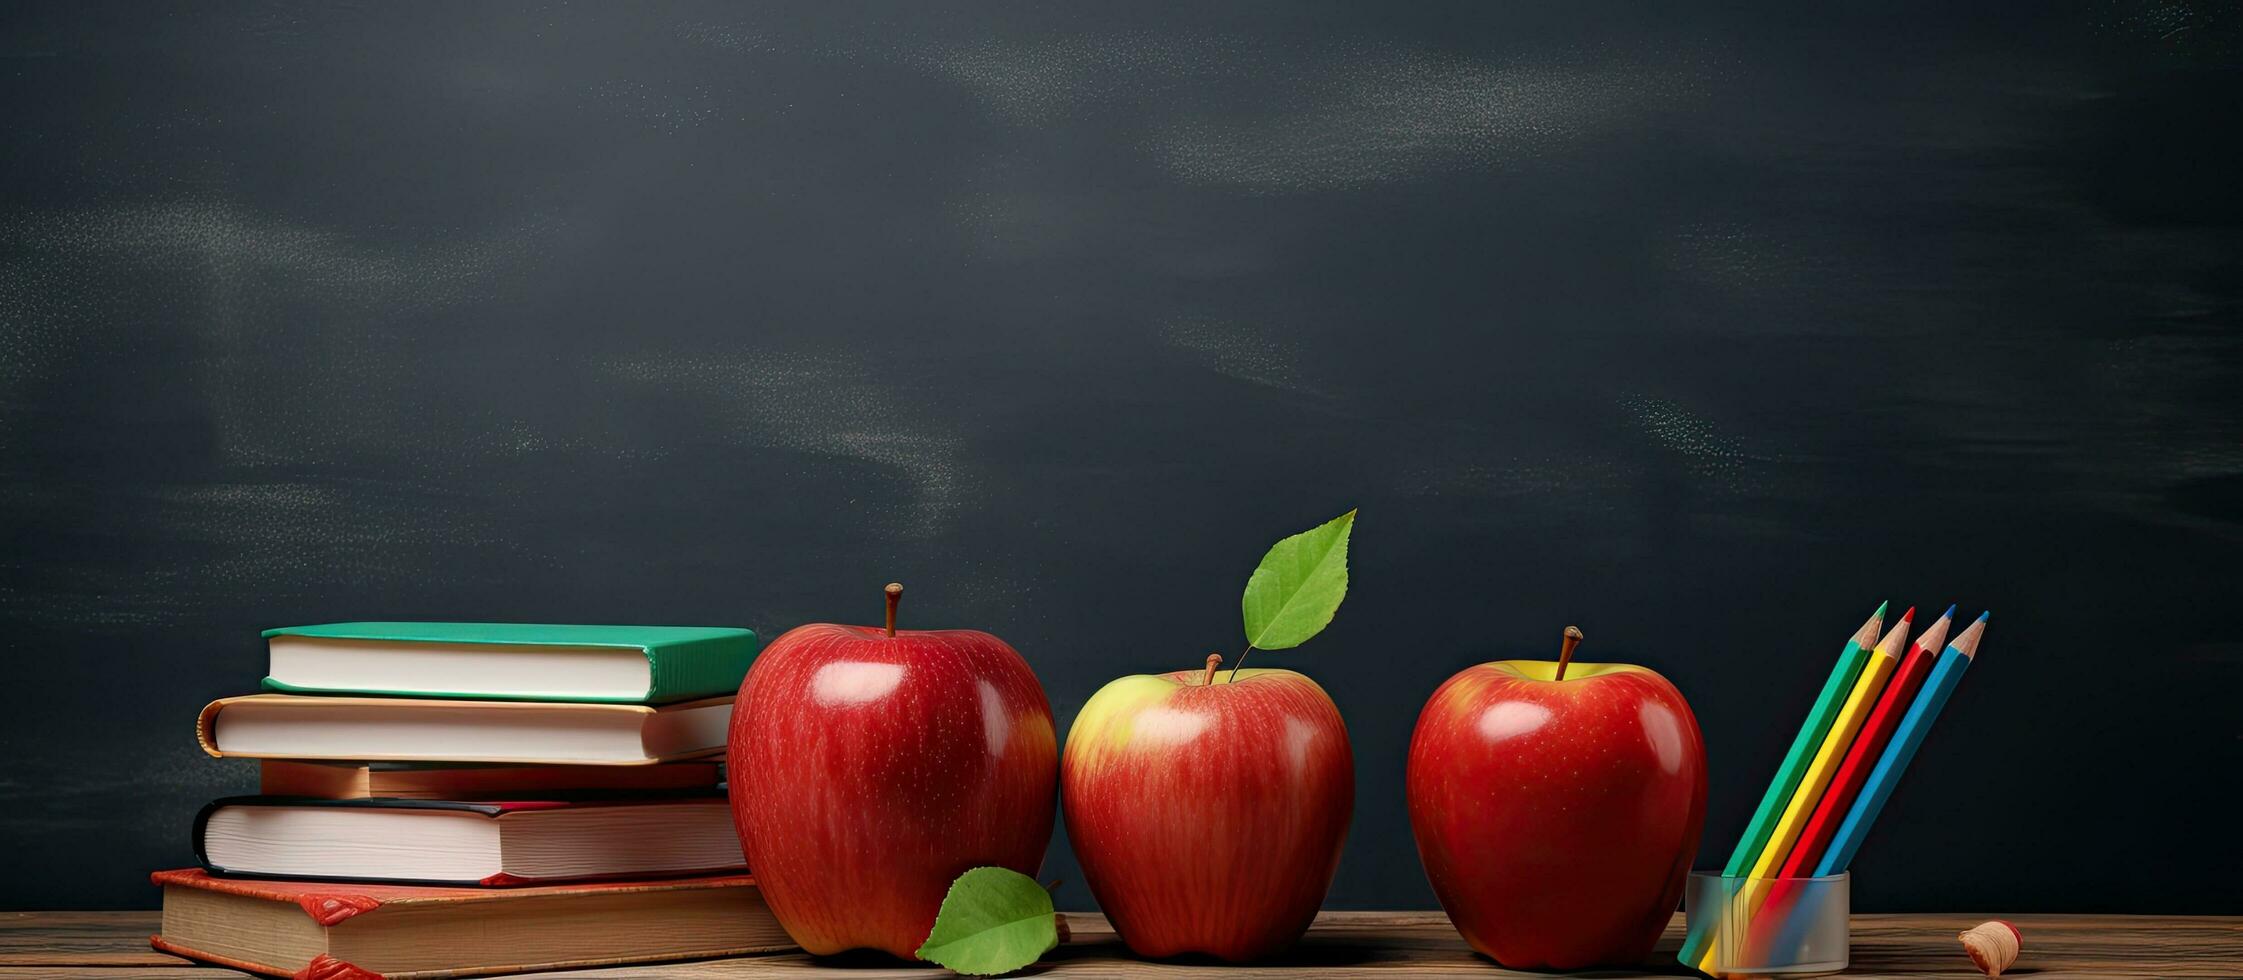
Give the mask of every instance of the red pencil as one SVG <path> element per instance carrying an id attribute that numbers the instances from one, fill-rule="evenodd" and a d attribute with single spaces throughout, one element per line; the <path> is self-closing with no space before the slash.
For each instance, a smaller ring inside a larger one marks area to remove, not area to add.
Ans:
<path id="1" fill-rule="evenodd" d="M 1953 606 L 1915 639 L 1865 721 L 1777 875 L 1780 879 L 1810 876 L 1822 856 L 1943 649 L 1955 610 Z"/>

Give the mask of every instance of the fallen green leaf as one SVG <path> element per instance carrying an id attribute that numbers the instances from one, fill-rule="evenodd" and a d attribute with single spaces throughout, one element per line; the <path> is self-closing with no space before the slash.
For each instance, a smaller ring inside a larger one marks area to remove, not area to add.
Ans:
<path id="1" fill-rule="evenodd" d="M 1059 943 L 1051 895 L 1032 878 L 1001 867 L 977 867 L 957 877 L 946 894 L 931 932 L 916 952 L 919 957 L 965 975 L 987 976 L 1013 972 L 1031 964 Z"/>
<path id="2" fill-rule="evenodd" d="M 1271 650 L 1293 648 L 1318 634 L 1330 621 L 1345 597 L 1348 581 L 1347 560 L 1348 542 L 1357 511 L 1352 510 L 1318 527 L 1286 538 L 1271 547 L 1249 579 L 1242 597 L 1242 609 L 1249 648 Z"/>

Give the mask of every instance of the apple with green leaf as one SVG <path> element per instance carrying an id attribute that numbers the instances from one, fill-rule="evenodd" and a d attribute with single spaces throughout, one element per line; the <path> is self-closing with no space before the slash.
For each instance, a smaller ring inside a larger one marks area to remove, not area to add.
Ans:
<path id="1" fill-rule="evenodd" d="M 1305 675 L 1286 669 L 1221 670 L 1221 655 L 1209 655 L 1203 668 L 1119 678 L 1099 690 L 1079 712 L 1062 753 L 1061 781 L 1066 827 L 1087 883 L 1122 941 L 1138 955 L 1160 957 L 1199 952 L 1235 962 L 1256 959 L 1288 948 L 1306 930 L 1330 886 L 1353 810 L 1352 750 L 1339 711 L 1327 693 Z M 1248 651 L 1295 648 L 1325 628 L 1346 595 L 1347 552 L 1355 511 L 1287 539 L 1272 547 L 1249 579 L 1242 601 Z"/>
<path id="2" fill-rule="evenodd" d="M 1626 664 L 1571 663 L 1581 632 L 1568 626 L 1558 661 L 1501 661 L 1468 667 L 1445 682 L 1424 707 L 1410 745 L 1405 791 L 1418 850 L 1437 898 L 1469 945 L 1507 967 L 1569 969 L 1640 964 L 1650 952 L 1676 907 L 1702 828 L 1707 790 L 1704 748 L 1694 716 L 1677 688 L 1653 670 Z"/>

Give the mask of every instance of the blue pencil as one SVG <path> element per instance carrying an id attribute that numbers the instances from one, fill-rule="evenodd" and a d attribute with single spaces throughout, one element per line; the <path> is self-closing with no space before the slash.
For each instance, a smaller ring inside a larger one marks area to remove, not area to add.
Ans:
<path id="1" fill-rule="evenodd" d="M 1849 866 L 1870 828 L 1966 670 L 1972 662 L 1991 612 L 1983 614 L 1948 646 L 1898 727 L 1814 872 L 1817 877 L 1835 875 Z"/>

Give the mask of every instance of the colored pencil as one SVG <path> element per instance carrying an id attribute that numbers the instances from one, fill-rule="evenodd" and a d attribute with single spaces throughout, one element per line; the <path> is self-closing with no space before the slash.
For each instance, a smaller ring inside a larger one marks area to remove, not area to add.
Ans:
<path id="1" fill-rule="evenodd" d="M 1846 643 L 1723 871 L 1724 876 L 1743 876 L 1757 858 L 1806 769 L 1868 658 L 1879 636 L 1888 604 L 1882 603 Z M 1698 962 L 1712 931 L 1698 928 L 1695 922 L 1677 957 L 1686 964 Z"/>
<path id="2" fill-rule="evenodd" d="M 1772 877 L 1788 855 L 1808 817 L 1824 795 L 1837 768 L 1897 666 L 1910 632 L 1914 608 L 1910 608 L 1878 643 L 1801 780 L 1798 787 L 1748 876 L 1756 878 Z"/>
<path id="3" fill-rule="evenodd" d="M 1956 609 L 1952 606 L 1913 641 L 1865 721 L 1776 876 L 1780 880 L 1806 877 L 1819 863 L 1839 825 L 1941 653 Z M 1767 962 L 1766 952 L 1792 947 L 1803 934 L 1811 916 L 1793 914 L 1789 923 L 1779 923 L 1764 915 L 1754 921 L 1746 949 L 1763 951 L 1756 961 Z M 1788 881 L 1779 881 L 1772 885 L 1764 906 L 1790 907 Z"/>
<path id="4" fill-rule="evenodd" d="M 1950 643 L 1898 727 L 1816 869 L 1816 876 L 1832 875 L 1849 867 L 1867 833 L 1921 745 L 1927 733 L 1972 662 L 1991 614 L 1987 611 Z"/>
<path id="5" fill-rule="evenodd" d="M 1914 610 L 1910 608 L 1879 641 L 1849 691 L 1762 848 L 1749 869 L 1738 900 L 1716 930 L 1723 935 L 1708 938 L 1707 948 L 1694 965 L 1703 972 L 1713 973 L 1717 947 L 1725 940 L 1734 947 L 1746 936 L 1746 927 L 1767 897 L 1765 886 L 1754 880 L 1771 878 L 1789 853 L 1803 827 L 1899 661 L 1908 636 Z"/>
<path id="6" fill-rule="evenodd" d="M 1914 641 L 1864 723 L 1825 793 L 1777 876 L 1783 878 L 1804 877 L 1819 864 L 1838 828 L 1942 652 L 1955 610 L 1953 605 Z"/>

